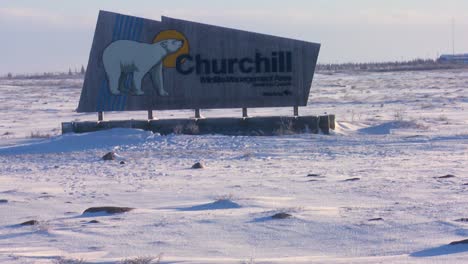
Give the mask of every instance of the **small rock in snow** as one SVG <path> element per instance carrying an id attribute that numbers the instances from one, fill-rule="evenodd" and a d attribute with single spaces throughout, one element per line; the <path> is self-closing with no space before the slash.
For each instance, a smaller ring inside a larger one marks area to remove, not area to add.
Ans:
<path id="1" fill-rule="evenodd" d="M 0 199 L 0 203 L 8 203 L 8 200 L 6 199 Z"/>
<path id="2" fill-rule="evenodd" d="M 447 174 L 447 175 L 437 177 L 435 178 L 443 179 L 450 178 L 454 178 L 455 176 L 451 174 Z"/>
<path id="3" fill-rule="evenodd" d="M 101 223 L 97 220 L 92 220 L 87 223 L 89 223 L 93 224 L 97 223 Z"/>
<path id="4" fill-rule="evenodd" d="M 36 225 L 40 223 L 36 220 L 30 220 L 25 222 L 24 222 L 19 225 L 23 226 L 32 225 Z"/>
<path id="5" fill-rule="evenodd" d="M 192 165 L 192 169 L 201 169 L 205 168 L 205 164 L 202 162 L 196 162 L 196 163 Z"/>
<path id="6" fill-rule="evenodd" d="M 449 245 L 453 245 L 464 244 L 468 244 L 468 239 L 464 239 L 466 240 L 454 241 L 449 244 Z"/>
<path id="7" fill-rule="evenodd" d="M 107 161 L 108 160 L 115 160 L 116 158 L 116 156 L 114 152 L 109 152 L 103 156 L 102 159 Z"/>
<path id="8" fill-rule="evenodd" d="M 367 220 L 370 221 L 383 221 L 384 219 L 380 217 L 376 218 L 374 218 Z"/>
<path id="9" fill-rule="evenodd" d="M 114 214 L 128 212 L 134 209 L 135 208 L 125 207 L 118 207 L 108 206 L 105 206 L 101 207 L 93 207 L 86 209 L 83 213 L 83 214 L 92 213 L 97 213 L 102 212 L 110 214 Z"/>
<path id="10" fill-rule="evenodd" d="M 359 178 L 355 177 L 357 178 L 351 178 L 343 180 L 346 182 L 353 181 L 358 181 L 361 179 Z"/>
<path id="11" fill-rule="evenodd" d="M 457 219 L 454 221 L 463 222 L 468 222 L 468 218 L 459 218 L 461 219 Z"/>
<path id="12" fill-rule="evenodd" d="M 124 161 L 120 161 L 120 164 L 125 164 L 125 162 Z"/>
<path id="13" fill-rule="evenodd" d="M 292 217 L 292 215 L 287 213 L 281 212 L 282 213 L 278 213 L 270 217 L 273 219 L 284 219 Z"/>

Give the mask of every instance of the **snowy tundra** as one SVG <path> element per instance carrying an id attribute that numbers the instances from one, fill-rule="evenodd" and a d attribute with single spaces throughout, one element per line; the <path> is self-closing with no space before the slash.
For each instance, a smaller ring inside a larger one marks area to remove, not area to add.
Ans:
<path id="1" fill-rule="evenodd" d="M 337 73 L 317 74 L 312 87 L 308 106 L 300 109 L 300 115 L 334 113 L 337 117 L 337 130 L 330 135 L 301 134 L 258 137 L 211 135 L 195 136 L 174 134 L 163 136 L 146 131 L 119 129 L 83 134 L 60 135 L 60 122 L 97 119 L 96 114 L 75 113 L 83 78 L 0 79 L 0 263 L 114 263 L 144 257 L 160 257 L 160 263 L 468 263 L 468 244 L 449 245 L 468 238 L 468 72 L 464 70 L 382 73 Z M 136 209 L 122 214 L 82 213 L 88 208 L 97 206 L 122 206 Z M 249 109 L 251 115 L 292 115 L 292 109 L 283 108 Z M 105 119 L 147 118 L 145 112 L 105 113 Z M 241 109 L 201 111 L 206 118 L 217 116 L 241 116 Z M 192 117 L 192 111 L 161 111 L 154 114 L 159 118 Z M 117 152 L 117 160 L 104 161 L 100 158 L 109 151 Z M 191 169 L 192 163 L 204 161 L 205 169 Z M 270 217 L 278 213 L 288 213 L 290 217 L 279 219 Z M 36 219 L 33 225 L 18 225 Z"/>

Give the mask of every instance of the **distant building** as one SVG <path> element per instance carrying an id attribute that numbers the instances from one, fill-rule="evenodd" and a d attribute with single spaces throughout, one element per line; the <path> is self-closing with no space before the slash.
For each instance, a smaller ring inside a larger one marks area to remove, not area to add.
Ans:
<path id="1" fill-rule="evenodd" d="M 441 55 L 438 59 L 437 61 L 443 63 L 451 63 L 464 64 L 468 64 L 468 54 L 455 54 L 453 55 Z"/>

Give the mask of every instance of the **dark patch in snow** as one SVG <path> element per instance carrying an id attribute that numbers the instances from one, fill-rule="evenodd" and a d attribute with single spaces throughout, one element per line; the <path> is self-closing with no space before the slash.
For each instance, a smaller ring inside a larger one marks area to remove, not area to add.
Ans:
<path id="1" fill-rule="evenodd" d="M 6 199 L 0 199 L 0 203 L 8 203 L 8 200 Z"/>
<path id="2" fill-rule="evenodd" d="M 356 177 L 354 178 L 345 179 L 344 182 L 357 181 L 361 180 L 359 179 L 361 178 Z"/>
<path id="3" fill-rule="evenodd" d="M 46 194 L 44 195 L 39 196 L 36 198 L 41 199 L 46 199 L 56 197 L 53 195 Z"/>
<path id="4" fill-rule="evenodd" d="M 99 223 L 101 223 L 97 220 L 92 220 L 87 223 L 93 224 Z"/>
<path id="5" fill-rule="evenodd" d="M 440 179 L 453 178 L 457 176 L 451 174 L 447 174 L 447 175 L 437 177 L 435 177 Z"/>
<path id="6" fill-rule="evenodd" d="M 326 177 L 319 174 L 309 174 L 305 177 L 314 178 L 324 178 Z M 308 180 L 310 181 L 314 181 L 313 178 L 312 180 Z"/>
<path id="7" fill-rule="evenodd" d="M 409 136 L 403 137 L 406 139 L 421 138 L 425 138 L 425 136 L 421 135 L 411 135 L 413 136 Z"/>
<path id="8" fill-rule="evenodd" d="M 192 165 L 192 169 L 201 169 L 205 168 L 205 164 L 202 162 L 196 162 L 196 163 Z"/>
<path id="9" fill-rule="evenodd" d="M 256 218 L 251 221 L 251 223 L 257 223 L 273 221 L 284 219 L 289 219 L 294 217 L 291 214 L 283 212 L 281 212 L 273 215 Z"/>
<path id="10" fill-rule="evenodd" d="M 454 220 L 454 221 L 461 222 L 468 222 L 468 218 L 462 218 L 458 219 Z"/>
<path id="11" fill-rule="evenodd" d="M 463 239 L 465 240 L 455 241 L 452 242 L 448 244 L 450 245 L 455 245 L 464 244 L 468 244 L 468 239 Z"/>
<path id="12" fill-rule="evenodd" d="M 106 206 L 102 207 L 93 207 L 86 209 L 83 213 L 83 215 L 100 213 L 113 214 L 123 213 L 128 212 L 134 209 L 135 208 L 125 207 L 117 207 L 109 206 Z"/>
<path id="13" fill-rule="evenodd" d="M 30 221 L 26 221 L 24 222 L 19 224 L 19 225 L 24 226 L 33 225 L 37 225 L 40 223 L 36 220 L 28 220 Z"/>
<path id="14" fill-rule="evenodd" d="M 380 217 L 376 218 L 374 218 L 367 220 L 370 221 L 383 221 L 384 219 Z"/>
<path id="15" fill-rule="evenodd" d="M 272 216 L 270 217 L 273 219 L 284 219 L 292 217 L 292 215 L 287 213 L 281 212 L 276 214 L 275 214 Z"/>
<path id="16" fill-rule="evenodd" d="M 105 155 L 101 158 L 106 161 L 111 160 L 115 160 L 116 158 L 116 156 L 114 152 L 109 152 L 105 154 Z"/>

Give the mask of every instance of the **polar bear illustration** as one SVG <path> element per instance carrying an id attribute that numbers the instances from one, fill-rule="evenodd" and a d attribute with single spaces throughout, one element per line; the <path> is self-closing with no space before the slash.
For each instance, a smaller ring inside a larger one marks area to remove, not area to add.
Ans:
<path id="1" fill-rule="evenodd" d="M 151 71 L 151 77 L 153 84 L 161 96 L 166 96 L 169 94 L 164 90 L 163 81 L 162 62 L 166 56 L 179 50 L 183 45 L 183 41 L 175 39 L 167 39 L 151 44 L 143 43 L 127 40 L 120 40 L 113 42 L 104 50 L 102 58 L 105 70 L 109 83 L 109 87 L 112 94 L 117 95 L 121 93 L 119 89 L 119 81 L 122 73 L 133 73 L 133 85 L 136 95 L 143 95 L 142 87 L 142 79 L 147 73 Z"/>

